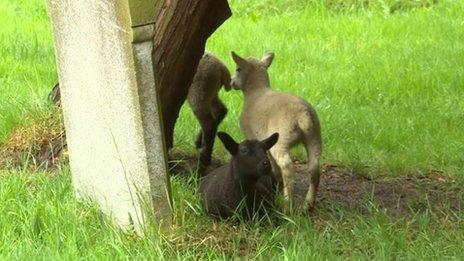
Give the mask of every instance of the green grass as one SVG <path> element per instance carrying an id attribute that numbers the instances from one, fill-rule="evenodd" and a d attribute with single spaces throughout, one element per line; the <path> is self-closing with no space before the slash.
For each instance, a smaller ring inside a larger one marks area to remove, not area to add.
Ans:
<path id="1" fill-rule="evenodd" d="M 4 142 L 9 132 L 18 124 L 24 124 L 23 120 L 27 115 L 42 114 L 48 109 L 44 101 L 49 90 L 56 81 L 54 54 L 49 21 L 43 0 L 30 0 L 18 1 L 0 1 L 0 8 L 0 131 L 0 144 Z"/>
<path id="2" fill-rule="evenodd" d="M 245 56 L 262 56 L 266 50 L 275 51 L 276 57 L 270 69 L 271 83 L 274 89 L 291 92 L 307 99 L 316 107 L 321 120 L 325 145 L 324 160 L 361 171 L 395 174 L 426 172 L 435 168 L 460 177 L 463 177 L 464 122 L 464 43 L 457 39 L 463 39 L 464 5 L 459 1 L 447 1 L 428 9 L 416 9 L 390 15 L 375 10 L 337 13 L 316 5 L 274 15 L 247 8 L 245 4 L 236 12 L 237 16 L 227 21 L 209 41 L 207 48 L 216 53 L 227 62 L 231 71 L 235 69 L 230 57 L 231 49 Z M 221 94 L 230 111 L 221 129 L 228 130 L 241 137 L 237 119 L 241 111 L 242 95 L 238 92 Z M 193 137 L 190 133 L 197 125 L 188 109 L 183 109 L 177 129 L 176 142 L 185 148 L 191 146 Z"/>
<path id="3" fill-rule="evenodd" d="M 209 40 L 207 48 L 224 60 L 232 72 L 234 68 L 230 55 L 231 49 L 245 56 L 260 56 L 266 51 L 275 51 L 276 58 L 270 69 L 271 81 L 274 89 L 291 92 L 307 99 L 316 107 L 321 120 L 325 145 L 324 160 L 358 172 L 367 172 L 375 176 L 400 176 L 406 174 L 423 174 L 433 170 L 440 170 L 463 182 L 464 150 L 464 1 L 444 0 L 427 7 L 420 5 L 428 1 L 289 0 L 232 1 L 231 5 L 235 14 Z M 175 226 L 173 234 L 153 242 L 148 238 L 137 239 L 130 233 L 123 233 L 106 224 L 93 204 L 77 201 L 73 195 L 69 172 L 65 169 L 55 174 L 20 171 L 0 173 L 0 259 L 108 259 L 112 258 L 169 259 L 221 259 L 239 257 L 266 259 L 436 259 L 463 259 L 462 244 L 464 239 L 463 214 L 445 208 L 438 214 L 429 209 L 410 218 L 394 219 L 368 202 L 369 214 L 365 215 L 340 209 L 322 210 L 330 213 L 313 220 L 295 214 L 275 223 L 253 221 L 249 224 L 213 223 L 201 212 L 195 189 L 183 180 L 173 177 Z M 49 114 L 50 110 L 44 99 L 57 79 L 50 26 L 43 0 L 5 0 L 0 3 L 0 145 L 15 126 L 27 124 L 28 119 Z M 193 141 L 198 125 L 188 108 L 183 108 L 176 128 L 175 143 L 180 150 L 193 151 Z M 220 94 L 230 111 L 220 129 L 229 131 L 236 138 L 242 137 L 238 124 L 242 101 L 242 93 L 236 91 Z M 223 158 L 227 156 L 219 141 L 214 154 Z M 296 149 L 296 156 L 301 157 L 302 150 Z"/>
<path id="4" fill-rule="evenodd" d="M 184 180 L 173 178 L 175 220 L 173 231 L 170 235 L 156 239 L 151 237 L 137 238 L 131 233 L 124 233 L 113 228 L 105 222 L 103 217 L 93 205 L 85 202 L 76 201 L 71 184 L 69 172 L 65 170 L 54 177 L 47 173 L 36 173 L 32 175 L 24 172 L 6 173 L 0 175 L 0 233 L 0 259 L 4 260 L 33 258 L 42 260 L 107 259 L 201 259 L 229 259 L 243 257 L 267 260 L 303 260 L 344 258 L 361 259 L 401 259 L 428 260 L 441 259 L 464 259 L 462 250 L 463 232 L 463 212 L 453 212 L 446 209 L 447 215 L 430 211 L 415 215 L 409 219 L 395 219 L 383 213 L 381 209 L 371 206 L 367 215 L 339 210 L 335 207 L 331 210 L 330 218 L 316 218 L 312 221 L 306 217 L 295 215 L 283 220 L 271 222 L 265 220 L 248 223 L 235 223 L 221 222 L 213 224 L 201 211 L 196 194 Z"/>

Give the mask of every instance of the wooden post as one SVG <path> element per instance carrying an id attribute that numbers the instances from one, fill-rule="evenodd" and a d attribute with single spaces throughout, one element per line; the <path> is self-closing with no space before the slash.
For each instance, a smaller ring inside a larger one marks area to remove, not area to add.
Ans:
<path id="1" fill-rule="evenodd" d="M 185 100 L 199 61 L 204 52 L 205 45 L 208 38 L 227 18 L 231 16 L 231 12 L 226 0 L 161 0 L 156 2 L 155 9 L 156 25 L 153 57 L 155 73 L 156 85 L 159 92 L 166 144 L 169 149 L 173 146 L 173 136 L 174 126 L 178 116 L 181 107 Z"/>

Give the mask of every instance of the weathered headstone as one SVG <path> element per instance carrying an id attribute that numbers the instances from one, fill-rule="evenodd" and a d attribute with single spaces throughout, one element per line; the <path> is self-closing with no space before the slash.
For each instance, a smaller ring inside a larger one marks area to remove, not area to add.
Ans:
<path id="1" fill-rule="evenodd" d="M 78 197 L 89 197 L 95 201 L 109 217 L 122 227 L 134 226 L 139 234 L 152 212 L 157 223 L 163 226 L 170 224 L 171 218 L 169 181 L 167 175 L 166 155 L 154 81 L 151 53 L 153 48 L 154 20 L 154 0 L 139 1 L 48 0 L 48 9 L 52 20 L 62 104 L 73 181 Z"/>

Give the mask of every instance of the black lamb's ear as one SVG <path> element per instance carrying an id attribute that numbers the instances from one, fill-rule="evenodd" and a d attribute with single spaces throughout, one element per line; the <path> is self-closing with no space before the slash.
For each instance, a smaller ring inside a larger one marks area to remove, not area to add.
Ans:
<path id="1" fill-rule="evenodd" d="M 225 147 L 229 152 L 232 155 L 236 155 L 238 150 L 238 145 L 231 136 L 224 132 L 218 132 L 217 135 Z"/>
<path id="2" fill-rule="evenodd" d="M 268 150 L 276 144 L 278 140 L 279 136 L 280 135 L 276 132 L 269 137 L 264 140 L 261 141 L 262 145 L 263 143 L 263 148 L 266 150 Z"/>

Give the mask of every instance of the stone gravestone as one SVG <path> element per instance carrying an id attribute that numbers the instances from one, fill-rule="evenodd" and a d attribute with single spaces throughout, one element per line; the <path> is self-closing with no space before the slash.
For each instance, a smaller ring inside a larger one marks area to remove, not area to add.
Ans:
<path id="1" fill-rule="evenodd" d="M 69 0 L 48 0 L 48 9 L 52 22 L 64 120 L 66 130 L 71 170 L 77 197 L 93 199 L 108 217 L 123 228 L 134 227 L 138 233 L 143 233 L 143 225 L 154 216 L 156 223 L 163 227 L 171 223 L 170 187 L 167 171 L 166 154 L 154 81 L 151 53 L 153 48 L 154 20 L 154 0 L 123 0 L 119 1 Z"/>

